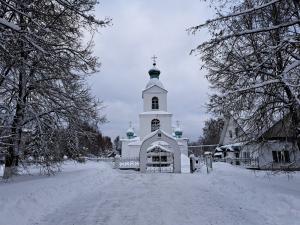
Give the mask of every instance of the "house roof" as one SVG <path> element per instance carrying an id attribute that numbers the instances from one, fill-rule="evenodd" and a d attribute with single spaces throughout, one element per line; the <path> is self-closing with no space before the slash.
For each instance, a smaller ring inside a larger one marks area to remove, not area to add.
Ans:
<path id="1" fill-rule="evenodd" d="M 218 153 L 214 153 L 214 156 L 222 156 L 224 154 L 221 152 L 216 152 Z"/>
<path id="2" fill-rule="evenodd" d="M 293 123 L 292 122 L 292 116 L 290 113 L 288 114 L 278 121 L 272 126 L 267 130 L 261 134 L 258 138 L 259 139 L 266 139 L 283 138 L 287 138 L 292 137 L 295 135 L 293 127 L 294 127 Z"/>
<path id="3" fill-rule="evenodd" d="M 253 140 L 254 141 L 259 140 L 257 141 L 264 140 L 288 138 L 289 139 L 295 137 L 295 131 L 294 126 L 292 120 L 292 114 L 290 113 L 278 120 L 270 127 L 260 132 Z M 219 143 L 220 145 L 224 144 L 224 140 L 230 121 L 231 118 L 233 121 L 243 132 L 246 135 L 245 131 L 233 117 L 231 117 L 225 121 L 224 127 L 222 131 Z M 236 140 L 239 141 L 244 141 L 242 140 Z"/>

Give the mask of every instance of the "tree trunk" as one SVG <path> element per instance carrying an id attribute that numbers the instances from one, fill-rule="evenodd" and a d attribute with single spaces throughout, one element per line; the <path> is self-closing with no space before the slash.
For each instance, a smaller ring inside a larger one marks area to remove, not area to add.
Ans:
<path id="1" fill-rule="evenodd" d="M 19 73 L 18 102 L 17 100 L 16 110 L 12 125 L 11 132 L 11 137 L 10 144 L 8 148 L 8 153 L 6 156 L 5 162 L 5 166 L 3 178 L 6 179 L 10 178 L 16 171 L 18 164 L 20 148 L 22 132 L 22 124 L 24 116 L 24 110 L 26 102 L 26 84 L 25 73 Z"/>

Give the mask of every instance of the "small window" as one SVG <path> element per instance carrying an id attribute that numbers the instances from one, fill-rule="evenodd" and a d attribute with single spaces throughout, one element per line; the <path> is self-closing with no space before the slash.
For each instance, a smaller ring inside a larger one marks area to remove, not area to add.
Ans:
<path id="1" fill-rule="evenodd" d="M 239 130 L 236 126 L 235 131 L 235 135 L 237 138 L 239 134 Z"/>
<path id="2" fill-rule="evenodd" d="M 152 100 L 152 109 L 159 109 L 159 99 L 157 97 L 153 97 Z"/>
<path id="3" fill-rule="evenodd" d="M 272 151 L 273 162 L 278 163 L 279 162 L 278 157 L 277 151 Z"/>
<path id="4" fill-rule="evenodd" d="M 290 158 L 289 151 L 284 151 L 284 158 L 286 163 L 290 163 Z"/>
<path id="5" fill-rule="evenodd" d="M 233 134 L 231 130 L 229 130 L 229 135 L 231 139 L 233 136 Z"/>
<path id="6" fill-rule="evenodd" d="M 159 156 L 153 156 L 152 158 L 152 162 L 159 162 Z"/>
<path id="7" fill-rule="evenodd" d="M 167 156 L 161 156 L 161 162 L 167 162 Z"/>
<path id="8" fill-rule="evenodd" d="M 159 129 L 160 127 L 160 121 L 157 119 L 153 119 L 151 122 L 151 132 L 152 132 Z"/>

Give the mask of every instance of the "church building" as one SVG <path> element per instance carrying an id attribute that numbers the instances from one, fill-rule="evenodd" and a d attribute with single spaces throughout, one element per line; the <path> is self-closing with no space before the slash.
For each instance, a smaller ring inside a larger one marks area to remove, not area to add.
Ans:
<path id="1" fill-rule="evenodd" d="M 143 111 L 139 115 L 139 136 L 136 135 L 134 129 L 130 124 L 130 126 L 126 133 L 127 138 L 121 139 L 122 143 L 121 159 L 132 158 L 137 158 L 139 161 L 139 171 L 144 172 L 151 171 L 170 172 L 181 173 L 181 163 L 182 157 L 186 158 L 188 154 L 188 139 L 181 137 L 183 133 L 178 123 L 174 128 L 172 121 L 172 113 L 169 113 L 167 107 L 167 96 L 168 92 L 159 79 L 160 71 L 156 66 L 155 57 L 154 58 L 153 68 L 148 71 L 150 79 L 142 92 L 143 106 Z"/>

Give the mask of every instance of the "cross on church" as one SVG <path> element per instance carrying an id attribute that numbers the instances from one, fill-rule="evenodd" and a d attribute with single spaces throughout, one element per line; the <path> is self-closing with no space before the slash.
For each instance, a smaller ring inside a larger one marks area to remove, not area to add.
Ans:
<path id="1" fill-rule="evenodd" d="M 156 61 L 157 57 L 155 55 L 152 57 L 153 63 L 153 65 L 156 65 Z"/>

